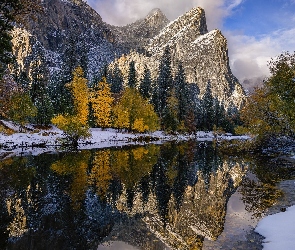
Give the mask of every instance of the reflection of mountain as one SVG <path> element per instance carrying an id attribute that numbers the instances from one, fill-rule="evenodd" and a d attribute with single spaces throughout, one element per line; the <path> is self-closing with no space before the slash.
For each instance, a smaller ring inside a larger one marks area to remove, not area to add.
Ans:
<path id="1" fill-rule="evenodd" d="M 128 205 L 128 197 L 127 190 L 125 188 L 116 205 L 117 209 L 133 216 L 140 214 L 144 215 L 142 219 L 153 234 L 174 249 L 182 249 L 201 248 L 204 237 L 215 240 L 220 235 L 223 230 L 224 221 L 226 212 L 226 205 L 230 194 L 239 184 L 246 170 L 237 163 L 232 168 L 228 162 L 225 162 L 215 173 L 211 173 L 208 184 L 207 185 L 203 173 L 198 171 L 198 180 L 195 185 L 186 187 L 183 196 L 182 206 L 178 205 L 173 194 L 170 195 L 167 205 L 167 213 L 164 221 L 161 215 L 161 211 L 159 211 L 159 205 L 160 201 L 156 194 L 156 189 L 149 193 L 148 202 L 144 202 L 141 191 L 135 192 L 134 197 L 132 209 Z"/>

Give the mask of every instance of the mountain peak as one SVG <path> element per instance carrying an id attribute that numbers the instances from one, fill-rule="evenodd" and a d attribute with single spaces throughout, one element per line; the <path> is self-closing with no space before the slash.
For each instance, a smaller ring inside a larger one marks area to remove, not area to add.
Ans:
<path id="1" fill-rule="evenodd" d="M 165 16 L 166 17 L 162 11 L 162 10 L 158 8 L 156 8 L 152 9 L 148 14 L 147 17 L 150 16 L 157 15 L 161 16 Z"/>
<path id="2" fill-rule="evenodd" d="M 150 26 L 157 26 L 159 24 L 167 24 L 169 21 L 165 15 L 159 8 L 154 8 L 156 9 L 151 10 L 145 18 L 145 22 Z"/>
<path id="3" fill-rule="evenodd" d="M 205 14 L 204 8 L 196 7 L 187 12 L 168 24 L 157 36 L 152 39 L 147 47 L 148 51 L 153 53 L 158 52 L 163 50 L 163 48 L 170 44 L 182 43 L 183 44 L 189 44 L 200 36 L 208 33 Z"/>

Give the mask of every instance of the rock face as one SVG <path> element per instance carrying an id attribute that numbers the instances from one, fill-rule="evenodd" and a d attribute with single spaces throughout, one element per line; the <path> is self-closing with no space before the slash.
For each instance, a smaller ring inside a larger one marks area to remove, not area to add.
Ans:
<path id="1" fill-rule="evenodd" d="M 14 32 L 14 50 L 18 62 L 25 68 L 24 61 L 29 57 L 33 43 L 39 42 L 46 51 L 48 64 L 52 73 L 62 65 L 67 47 L 74 47 L 75 51 L 76 64 L 81 64 L 83 55 L 87 57 L 87 73 L 90 80 L 106 65 L 110 64 L 110 68 L 116 63 L 126 77 L 128 73 L 129 62 L 134 59 L 139 80 L 142 76 L 143 70 L 146 65 L 151 71 L 153 80 L 157 78 L 159 62 L 165 47 L 169 46 L 172 54 L 172 69 L 175 73 L 178 62 L 182 61 L 185 71 L 187 83 L 196 83 L 200 89 L 200 96 L 202 96 L 209 80 L 212 87 L 212 93 L 227 106 L 232 103 L 238 107 L 242 105 L 245 95 L 242 87 L 230 71 L 227 49 L 227 41 L 219 30 L 215 30 L 208 32 L 204 10 L 200 8 L 194 8 L 170 23 L 160 9 L 154 9 L 144 18 L 127 26 L 119 27 L 109 25 L 103 22 L 100 16 L 82 0 L 43 0 L 44 13 L 37 17 L 37 21 L 31 22 L 29 29 L 23 33 L 19 30 Z"/>
<path id="2" fill-rule="evenodd" d="M 141 76 L 145 65 L 150 69 L 154 80 L 157 79 L 159 62 L 165 48 L 169 45 L 172 55 L 172 68 L 175 73 L 179 61 L 183 63 L 187 82 L 191 83 L 195 83 L 199 86 L 201 97 L 204 93 L 209 80 L 211 84 L 213 95 L 223 102 L 227 106 L 233 104 L 238 107 L 242 106 L 245 96 L 244 91 L 237 78 L 232 74 L 229 64 L 227 41 L 219 30 L 215 30 L 208 32 L 206 22 L 205 13 L 203 9 L 199 8 L 195 8 L 181 16 L 162 29 L 159 34 L 152 38 L 144 48 L 145 54 L 134 51 L 116 60 L 115 62 L 127 78 L 129 63 L 131 60 L 135 61 L 139 79 Z"/>

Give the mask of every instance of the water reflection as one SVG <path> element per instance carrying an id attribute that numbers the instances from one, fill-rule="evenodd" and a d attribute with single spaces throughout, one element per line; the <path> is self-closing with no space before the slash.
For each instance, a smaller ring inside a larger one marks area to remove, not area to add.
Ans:
<path id="1" fill-rule="evenodd" d="M 176 249 L 201 249 L 205 237 L 214 240 L 223 232 L 227 201 L 242 181 L 248 166 L 240 159 L 222 157 L 215 146 L 204 143 L 188 142 L 179 144 L 171 143 L 160 145 L 136 146 L 57 154 L 47 154 L 35 157 L 3 159 L 0 164 L 1 205 L 0 210 L 0 249 L 97 249 L 98 244 L 104 240 L 124 242 L 140 249 L 162 249 L 166 246 Z M 245 194 L 250 192 L 245 189 Z"/>

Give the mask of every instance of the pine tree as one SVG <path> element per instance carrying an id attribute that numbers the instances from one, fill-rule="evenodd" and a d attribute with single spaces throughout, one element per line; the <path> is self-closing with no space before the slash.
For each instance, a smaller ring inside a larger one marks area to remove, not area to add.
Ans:
<path id="1" fill-rule="evenodd" d="M 63 63 L 61 67 L 61 70 L 57 72 L 51 77 L 49 89 L 49 93 L 54 109 L 54 114 L 74 114 L 74 104 L 73 97 L 69 89 L 65 86 L 73 80 L 73 73 L 75 69 L 78 65 L 77 51 L 76 50 L 77 43 L 76 39 L 72 33 L 65 45 L 65 51 L 63 55 Z"/>
<path id="2" fill-rule="evenodd" d="M 215 109 L 216 117 L 216 121 L 215 123 L 217 127 L 223 128 L 226 132 L 231 132 L 227 130 L 227 116 L 225 107 L 223 102 L 219 103 L 218 101 L 217 106 Z"/>
<path id="3" fill-rule="evenodd" d="M 203 128 L 206 130 L 211 130 L 213 129 L 214 117 L 214 102 L 212 93 L 211 88 L 211 84 L 209 80 L 203 97 L 202 103 L 203 102 L 204 115 L 203 124 Z"/>
<path id="4" fill-rule="evenodd" d="M 137 81 L 136 76 L 135 62 L 133 61 L 132 60 L 129 64 L 128 82 L 128 86 L 131 88 L 135 88 L 136 86 Z"/>
<path id="5" fill-rule="evenodd" d="M 103 78 L 101 82 L 98 83 L 97 87 L 96 87 L 91 91 L 90 98 L 91 106 L 93 110 L 93 117 L 94 115 L 96 125 L 100 127 L 105 128 L 110 127 L 111 123 L 111 114 L 113 99 L 110 88 L 109 84 L 106 82 L 106 78 Z"/>
<path id="6" fill-rule="evenodd" d="M 77 47 L 77 37 L 74 35 L 76 34 L 71 34 L 66 44 L 65 43 L 65 47 L 63 55 L 63 62 L 62 69 L 64 77 L 64 81 L 67 83 L 73 80 L 73 76 L 72 74 L 78 65 L 78 61 L 77 52 L 78 54 Z"/>
<path id="7" fill-rule="evenodd" d="M 175 89 L 172 89 L 167 99 L 167 102 L 162 115 L 162 128 L 166 131 L 171 132 L 176 132 L 180 124 L 179 115 L 179 101 L 177 97 L 176 98 L 176 93 Z"/>
<path id="8" fill-rule="evenodd" d="M 76 48 L 79 50 L 80 59 L 79 57 L 79 64 L 83 70 L 84 74 L 84 77 L 87 77 L 88 67 L 88 57 L 89 47 L 87 43 L 85 42 L 86 40 L 85 34 L 83 34 L 83 37 L 80 37 L 81 41 L 80 48 Z"/>
<path id="9" fill-rule="evenodd" d="M 11 41 L 12 37 L 10 33 L 16 23 L 20 23 L 25 26 L 28 23 L 29 17 L 33 17 L 35 13 L 40 13 L 42 10 L 41 4 L 41 0 L 1 0 L 0 5 L 0 79 L 2 78 L 4 73 L 7 68 L 8 64 L 12 63 L 14 58 L 12 54 L 12 45 Z"/>
<path id="10" fill-rule="evenodd" d="M 42 100 L 38 98 L 34 103 L 37 109 L 37 113 L 34 119 L 38 125 L 42 125 L 47 126 L 51 123 L 51 120 L 54 114 L 54 112 L 52 104 L 48 94 L 46 92 L 43 96 Z"/>
<path id="11" fill-rule="evenodd" d="M 10 32 L 13 28 L 13 22 L 15 21 L 15 17 L 12 12 L 19 10 L 21 8 L 20 1 L 18 0 L 2 0 L 0 4 L 0 58 L 0 79 L 1 79 L 4 73 L 7 68 L 7 65 L 12 62 L 13 58 L 12 53 L 12 47 L 11 40 L 12 38 Z"/>
<path id="12" fill-rule="evenodd" d="M 121 71 L 118 65 L 116 64 L 114 67 L 114 69 L 111 76 L 111 92 L 115 94 L 116 94 L 120 93 L 123 89 L 123 76 Z"/>
<path id="13" fill-rule="evenodd" d="M 66 86 L 68 77 L 63 75 L 63 71 L 61 70 L 57 72 L 51 77 L 48 89 L 50 98 L 54 108 L 54 113 L 55 115 L 60 114 L 73 114 L 74 112 L 74 106 L 73 99 L 72 95 L 70 91 Z"/>
<path id="14" fill-rule="evenodd" d="M 47 87 L 48 83 L 49 73 L 46 63 L 45 54 L 43 49 L 40 44 L 36 44 L 33 48 L 33 52 L 34 56 L 31 65 L 31 75 L 30 94 L 32 101 L 37 108 L 37 114 L 35 118 L 35 122 L 40 125 L 49 125 L 52 117 L 53 117 L 53 107 L 48 94 Z"/>
<path id="15" fill-rule="evenodd" d="M 188 110 L 185 122 L 185 126 L 189 129 L 187 130 L 194 133 L 199 129 L 201 129 L 202 119 L 203 121 L 202 103 L 199 97 L 200 91 L 198 85 L 194 83 L 191 83 L 187 85 L 188 91 Z"/>
<path id="16" fill-rule="evenodd" d="M 142 80 L 141 81 L 139 88 L 139 90 L 142 96 L 146 99 L 150 99 L 152 91 L 152 86 L 151 73 L 149 69 L 148 69 L 146 65 L 145 67 Z"/>
<path id="17" fill-rule="evenodd" d="M 178 71 L 175 78 L 174 83 L 176 91 L 176 97 L 178 100 L 178 106 L 179 110 L 178 115 L 178 120 L 184 122 L 188 113 L 189 99 L 188 87 L 185 78 L 185 74 L 182 63 L 179 63 L 178 67 Z"/>
<path id="18" fill-rule="evenodd" d="M 164 51 L 164 53 L 161 59 L 159 67 L 159 74 L 157 82 L 158 86 L 158 90 L 157 88 L 158 93 L 156 93 L 157 100 L 153 102 L 156 106 L 156 110 L 161 118 L 163 115 L 169 94 L 170 90 L 171 92 L 173 85 L 172 71 L 171 68 L 171 57 L 170 48 L 167 46 Z"/>

